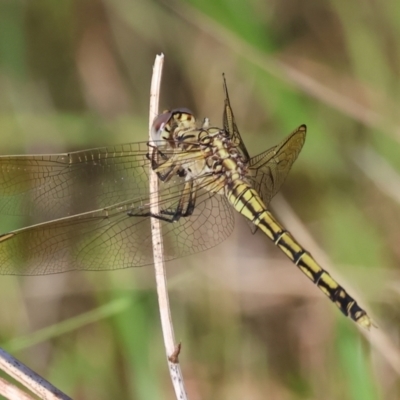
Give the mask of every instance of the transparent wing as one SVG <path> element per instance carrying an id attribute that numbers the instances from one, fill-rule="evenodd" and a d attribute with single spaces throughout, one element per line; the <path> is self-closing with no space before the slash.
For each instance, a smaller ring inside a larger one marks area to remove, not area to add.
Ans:
<path id="1" fill-rule="evenodd" d="M 225 131 L 228 132 L 232 140 L 240 149 L 245 158 L 246 162 L 247 161 L 251 160 L 248 152 L 241 137 L 237 126 L 235 120 L 232 108 L 231 108 L 225 76 L 223 74 L 223 86 L 225 94 L 225 101 L 223 117 L 223 126 Z"/>
<path id="2" fill-rule="evenodd" d="M 306 126 L 302 125 L 278 145 L 250 159 L 250 177 L 255 188 L 267 206 L 268 206 L 271 200 L 280 189 L 286 178 L 294 162 L 297 158 L 304 144 L 306 135 Z"/>
<path id="3" fill-rule="evenodd" d="M 148 195 L 148 181 L 149 161 L 146 155 L 149 151 L 147 143 L 133 143 L 92 149 L 68 153 L 44 155 L 0 156 L 0 213 L 14 215 L 33 215 L 41 222 L 111 206 L 114 204 Z M 178 184 L 176 179 L 164 185 L 167 188 Z M 173 150 L 164 150 L 164 154 L 168 157 Z"/>
<path id="4" fill-rule="evenodd" d="M 0 274 L 29 275 L 38 275 L 56 273 L 72 270 L 108 270 L 153 264 L 149 211 L 150 207 L 147 195 L 106 208 L 80 214 L 28 227 L 0 236 Z M 202 251 L 219 244 L 231 234 L 234 224 L 233 211 L 224 197 L 209 192 L 200 187 L 194 212 L 190 217 L 183 217 L 174 223 L 162 222 L 162 235 L 164 239 L 165 258 L 168 260 Z M 163 188 L 160 192 L 160 203 L 161 209 L 167 210 L 176 208 L 180 195 L 182 185 L 178 184 Z"/>
<path id="5" fill-rule="evenodd" d="M 0 212 L 12 214 L 32 214 L 40 221 L 49 221 L 8 233 L 0 236 L 0 274 L 35 275 L 63 272 L 74 269 L 95 270 L 115 269 L 152 264 L 152 241 L 150 233 L 149 170 L 148 148 L 147 143 L 132 143 L 123 145 L 86 150 L 71 153 L 48 155 L 0 156 Z M 188 217 L 182 217 L 174 223 L 163 222 L 162 232 L 164 239 L 165 254 L 167 260 L 205 250 L 221 242 L 233 231 L 233 213 L 224 197 L 209 192 L 203 187 L 199 176 L 196 206 L 192 215 Z M 168 211 L 176 210 L 186 179 L 177 174 L 167 182 L 160 182 L 159 197 L 160 210 Z M 191 163 L 198 163 L 199 157 L 195 144 L 191 144 L 192 154 L 185 154 L 185 167 L 190 168 Z M 177 150 L 160 147 L 165 159 L 169 159 Z"/>

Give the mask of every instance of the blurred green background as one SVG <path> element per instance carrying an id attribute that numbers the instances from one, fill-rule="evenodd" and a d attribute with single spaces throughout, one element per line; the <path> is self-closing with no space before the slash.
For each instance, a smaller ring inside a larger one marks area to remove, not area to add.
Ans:
<path id="1" fill-rule="evenodd" d="M 365 336 L 335 308 L 260 232 L 253 236 L 240 216 L 233 236 L 213 250 L 168 263 L 172 315 L 178 340 L 184 344 L 180 359 L 190 399 L 322 399 L 363 400 L 400 398 L 399 324 L 400 198 L 400 121 L 398 109 L 400 102 L 400 2 L 298 1 L 226 1 L 64 0 L 0 0 L 0 154 L 53 153 L 146 139 L 150 81 L 155 54 L 165 53 L 160 109 L 188 106 L 200 119 L 207 115 L 216 126 L 221 123 L 223 102 L 222 73 L 226 74 L 233 110 L 249 151 L 252 156 L 277 143 L 303 122 L 308 126 L 307 142 L 281 193 L 272 205 L 278 217 L 304 246 L 371 312 L 380 328 Z M 174 399 L 164 353 L 152 267 L 111 272 L 71 273 L 42 277 L 20 278 L 4 276 L 0 277 L 0 338 L 2 346 L 75 399 Z M 28 219 L 2 216 L 1 233 L 29 223 Z"/>

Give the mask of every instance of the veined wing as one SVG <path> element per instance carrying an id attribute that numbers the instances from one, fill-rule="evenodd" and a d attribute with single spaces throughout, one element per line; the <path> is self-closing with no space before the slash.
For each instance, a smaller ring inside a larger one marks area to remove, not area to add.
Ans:
<path id="1" fill-rule="evenodd" d="M 267 207 L 271 200 L 280 189 L 286 178 L 294 162 L 297 158 L 304 144 L 306 136 L 306 126 L 301 124 L 295 131 L 279 144 L 264 152 L 250 159 L 250 177 L 253 183 L 253 186 L 259 194 Z"/>
<path id="2" fill-rule="evenodd" d="M 229 98 L 225 75 L 223 75 L 223 86 L 225 94 L 225 104 L 223 118 L 223 122 L 224 130 L 229 133 L 232 140 L 240 149 L 242 153 L 249 162 L 250 172 L 250 178 L 252 178 L 254 186 L 267 206 L 270 202 L 272 198 L 279 190 L 304 144 L 306 133 L 306 126 L 302 125 L 298 128 L 288 137 L 279 144 L 252 158 L 251 159 L 238 130 Z"/>
<path id="3" fill-rule="evenodd" d="M 0 156 L 0 213 L 15 215 L 33 215 L 41 221 L 50 220 L 112 206 L 112 205 L 142 196 L 147 197 L 149 192 L 148 185 L 149 161 L 147 155 L 149 149 L 145 141 L 60 154 Z M 177 176 L 175 180 L 164 184 L 166 188 L 176 185 L 180 182 Z M 167 158 L 173 153 L 173 149 L 163 149 L 164 154 Z M 191 162 L 190 155 L 187 159 L 187 166 Z M 194 159 L 198 156 L 193 154 Z"/>
<path id="4" fill-rule="evenodd" d="M 152 244 L 149 196 L 145 195 L 110 207 L 63 218 L 17 230 L 0 236 L 0 274 L 29 275 L 38 275 L 65 272 L 71 270 L 108 270 L 153 264 Z M 192 215 L 184 217 L 173 223 L 162 221 L 162 233 L 166 260 L 184 256 L 208 249 L 220 243 L 231 234 L 234 224 L 233 210 L 224 196 L 216 195 L 199 186 L 196 205 Z M 181 196 L 182 184 L 167 186 L 163 185 L 159 193 L 160 209 L 165 210 L 175 210 Z"/>
<path id="5" fill-rule="evenodd" d="M 232 140 L 239 148 L 244 156 L 246 161 L 250 161 L 250 157 L 248 152 L 241 137 L 237 126 L 235 120 L 232 108 L 231 108 L 225 76 L 223 73 L 223 86 L 225 94 L 225 101 L 223 117 L 223 125 L 224 129 L 230 136 Z"/>

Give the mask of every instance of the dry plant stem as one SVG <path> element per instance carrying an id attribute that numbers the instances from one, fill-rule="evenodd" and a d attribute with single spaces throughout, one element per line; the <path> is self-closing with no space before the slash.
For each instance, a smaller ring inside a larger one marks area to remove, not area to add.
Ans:
<path id="1" fill-rule="evenodd" d="M 26 366 L 17 360 L 2 349 L 0 349 L 0 369 L 4 371 L 42 399 L 51 400 L 71 400 L 71 398 L 66 395 L 52 385 L 47 381 L 31 370 Z M 26 394 L 25 397 L 6 397 L 10 399 L 30 399 Z M 9 393 L 12 393 L 11 388 Z M 3 387 L 3 381 L 1 385 Z"/>
<path id="2" fill-rule="evenodd" d="M 9 383 L 9 382 L 2 378 L 0 378 L 0 395 L 9 400 L 34 400 L 34 398 L 29 395 L 21 390 L 21 389 Z"/>
<path id="3" fill-rule="evenodd" d="M 177 399 L 187 399 L 182 375 L 177 356 L 174 357 L 177 353 L 171 316 L 170 311 L 167 287 L 164 258 L 163 257 L 163 245 L 160 219 L 155 218 L 150 218 L 152 236 L 155 273 L 157 290 L 161 321 L 165 347 L 171 378 Z M 150 132 L 153 120 L 158 113 L 158 108 L 161 79 L 164 56 L 162 54 L 156 56 L 153 72 L 150 94 L 149 135 L 149 140 L 152 140 Z M 150 165 L 150 212 L 155 215 L 159 214 L 158 199 L 158 178 L 156 173 L 152 171 Z"/>

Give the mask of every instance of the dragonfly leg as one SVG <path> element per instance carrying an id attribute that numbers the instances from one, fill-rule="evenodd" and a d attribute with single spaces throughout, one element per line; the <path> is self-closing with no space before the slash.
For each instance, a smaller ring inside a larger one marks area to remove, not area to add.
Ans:
<path id="1" fill-rule="evenodd" d="M 164 160 L 164 162 L 168 160 L 168 158 L 158 147 L 151 144 L 152 143 L 147 143 L 148 147 L 151 148 L 151 156 L 148 152 L 146 156 L 151 162 L 151 165 L 153 170 L 157 169 L 162 163 L 159 162 L 159 157 Z"/>
<path id="2" fill-rule="evenodd" d="M 183 177 L 185 176 L 186 172 L 183 168 L 178 165 L 174 166 L 172 166 L 169 168 L 163 173 L 162 173 L 158 171 L 156 172 L 159 179 L 163 182 L 168 182 L 173 176 L 178 175 L 178 176 Z"/>
<path id="3" fill-rule="evenodd" d="M 196 190 L 194 186 L 194 181 L 187 181 L 186 183 L 176 209 L 174 210 L 162 210 L 159 214 L 167 215 L 171 215 L 171 222 L 178 221 L 182 217 L 187 217 L 192 215 L 195 207 L 196 197 Z"/>
<path id="4" fill-rule="evenodd" d="M 187 217 L 192 215 L 195 207 L 196 197 L 196 191 L 195 186 L 193 181 L 187 181 L 178 202 L 176 209 L 169 209 L 161 210 L 159 214 L 155 214 L 150 212 L 146 213 L 141 213 L 139 214 L 132 211 L 128 212 L 128 216 L 152 217 L 167 222 L 174 222 L 178 221 L 182 217 Z"/>
<path id="5" fill-rule="evenodd" d="M 152 149 L 151 157 L 148 153 L 147 157 L 151 162 L 152 169 L 156 172 L 159 179 L 163 182 L 170 180 L 175 174 L 181 177 L 184 177 L 186 173 L 185 169 L 180 166 L 176 164 L 176 165 L 172 164 L 167 167 L 163 168 L 163 164 L 165 164 L 170 159 L 155 146 L 148 144 Z M 159 155 L 165 162 L 159 162 L 157 155 Z M 158 169 L 163 169 L 166 171 L 161 173 Z"/>

